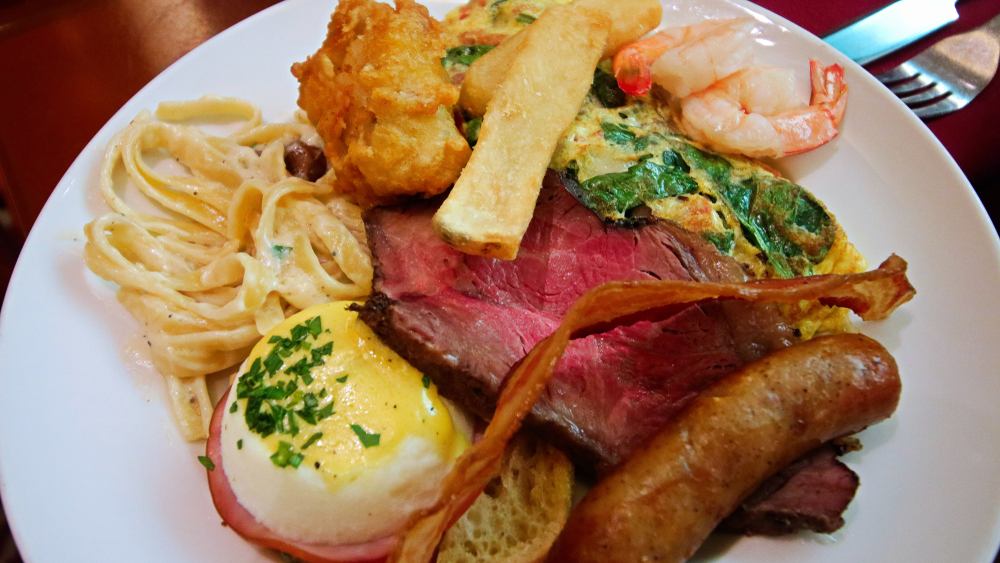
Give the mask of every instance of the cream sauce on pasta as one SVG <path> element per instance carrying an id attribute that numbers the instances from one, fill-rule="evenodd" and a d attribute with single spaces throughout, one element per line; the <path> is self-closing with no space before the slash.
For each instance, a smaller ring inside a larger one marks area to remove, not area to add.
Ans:
<path id="1" fill-rule="evenodd" d="M 295 123 L 264 124 L 259 107 L 242 99 L 206 96 L 197 100 L 161 103 L 154 114 L 145 110 L 113 138 L 105 153 L 100 180 L 101 193 L 111 212 L 86 225 L 86 265 L 97 275 L 119 285 L 118 299 L 144 327 L 155 367 L 166 377 L 172 408 L 187 440 L 206 438 L 212 407 L 204 377 L 242 362 L 260 337 L 293 313 L 315 304 L 364 297 L 371 291 L 372 267 L 359 207 L 348 198 L 334 193 L 328 175 L 313 183 L 289 175 L 284 164 L 285 147 L 296 140 L 321 147 L 322 141 L 303 115 Z M 140 212 L 127 204 L 115 179 L 120 166 L 134 188 L 163 212 L 155 214 Z M 168 175 L 157 170 L 143 156 L 159 150 L 168 151 L 190 174 Z M 210 135 L 190 123 L 236 117 L 243 123 L 229 136 Z"/>

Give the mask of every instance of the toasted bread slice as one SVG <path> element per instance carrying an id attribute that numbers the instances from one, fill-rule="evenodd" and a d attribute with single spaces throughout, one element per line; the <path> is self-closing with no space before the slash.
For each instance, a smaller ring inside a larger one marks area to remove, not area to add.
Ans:
<path id="1" fill-rule="evenodd" d="M 500 475 L 491 481 L 479 498 L 445 535 L 439 547 L 438 563 L 478 563 L 482 562 L 535 563 L 543 561 L 567 519 L 572 499 L 573 466 L 562 452 L 528 432 L 522 431 L 511 442 L 504 456 Z"/>

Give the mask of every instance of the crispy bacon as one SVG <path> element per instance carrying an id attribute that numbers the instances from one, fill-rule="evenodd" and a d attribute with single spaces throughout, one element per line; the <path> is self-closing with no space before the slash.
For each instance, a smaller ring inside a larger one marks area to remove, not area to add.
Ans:
<path id="1" fill-rule="evenodd" d="M 647 281 L 606 283 L 586 293 L 571 307 L 554 333 L 537 344 L 506 379 L 494 416 L 483 437 L 460 457 L 444 482 L 441 496 L 435 505 L 412 518 L 404 535 L 388 558 L 388 562 L 422 563 L 431 561 L 441 537 L 498 471 L 507 444 L 548 383 L 554 368 L 570 340 L 595 325 L 609 324 L 646 310 L 684 303 L 693 303 L 713 299 L 795 303 L 806 300 L 849 307 L 865 320 L 882 320 L 900 305 L 910 300 L 916 293 L 906 277 L 906 261 L 893 254 L 877 269 L 866 273 L 849 275 L 825 275 L 785 280 L 763 280 L 741 283 L 705 283 L 685 281 Z"/>

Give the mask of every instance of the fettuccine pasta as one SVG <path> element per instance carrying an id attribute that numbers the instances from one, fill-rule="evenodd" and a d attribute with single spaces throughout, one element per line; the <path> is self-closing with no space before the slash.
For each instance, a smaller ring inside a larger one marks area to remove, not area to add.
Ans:
<path id="1" fill-rule="evenodd" d="M 119 285 L 118 299 L 144 327 L 155 367 L 166 377 L 168 393 L 183 435 L 189 440 L 205 439 L 213 410 L 204 376 L 240 363 L 263 334 L 296 311 L 322 302 L 365 297 L 371 290 L 372 267 L 358 205 L 332 191 L 330 174 L 313 183 L 291 176 L 284 165 L 285 146 L 296 141 L 323 146 L 314 128 L 303 118 L 296 124 L 263 124 L 259 107 L 240 99 L 208 96 L 193 101 L 161 103 L 154 114 L 144 111 L 109 143 L 101 171 L 100 190 L 112 211 L 86 225 L 85 262 L 95 274 Z M 122 166 L 129 181 L 163 213 L 143 213 L 126 204 L 116 185 L 115 174 Z M 209 135 L 187 122 L 234 117 L 243 121 L 237 131 L 225 137 Z M 180 175 L 162 175 L 143 156 L 165 150 L 191 173 Z"/>

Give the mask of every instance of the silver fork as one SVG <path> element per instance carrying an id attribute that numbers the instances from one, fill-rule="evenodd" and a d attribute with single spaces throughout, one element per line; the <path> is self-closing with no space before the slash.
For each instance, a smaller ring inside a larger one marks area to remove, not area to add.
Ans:
<path id="1" fill-rule="evenodd" d="M 919 116 L 925 120 L 952 112 L 965 106 L 984 89 L 996 73 L 1000 56 L 1000 14 L 981 26 L 965 33 L 946 38 L 909 60 L 886 72 L 875 76 L 906 103 Z"/>

